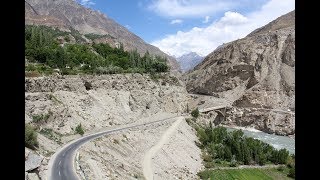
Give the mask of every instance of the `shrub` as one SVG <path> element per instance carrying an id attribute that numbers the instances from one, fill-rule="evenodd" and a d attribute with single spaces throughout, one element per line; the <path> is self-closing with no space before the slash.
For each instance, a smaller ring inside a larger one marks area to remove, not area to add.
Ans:
<path id="1" fill-rule="evenodd" d="M 197 118 L 199 117 L 199 111 L 197 107 L 196 109 L 191 112 L 192 117 Z"/>
<path id="2" fill-rule="evenodd" d="M 81 124 L 81 122 L 75 129 L 76 133 L 80 134 L 82 136 L 84 134 L 84 130 Z"/>
<path id="3" fill-rule="evenodd" d="M 197 174 L 200 178 L 201 179 L 209 179 L 211 174 L 211 171 L 209 170 L 205 170 L 203 171 L 197 173 Z"/>
<path id="4" fill-rule="evenodd" d="M 85 81 L 84 85 L 86 90 L 91 90 L 92 88 L 92 84 L 86 81 Z"/>
<path id="5" fill-rule="evenodd" d="M 25 124 L 25 146 L 31 149 L 35 149 L 39 145 L 37 139 L 37 134 L 32 126 L 28 124 Z"/>
<path id="6" fill-rule="evenodd" d="M 293 168 L 291 167 L 295 166 L 295 157 L 293 154 L 289 156 L 287 162 L 287 167 L 289 168 Z"/>
<path id="7" fill-rule="evenodd" d="M 112 141 L 116 144 L 119 144 L 119 140 L 115 139 Z"/>
<path id="8" fill-rule="evenodd" d="M 290 177 L 295 178 L 295 166 L 291 168 L 290 169 L 288 175 Z"/>
<path id="9" fill-rule="evenodd" d="M 206 162 L 212 162 L 213 160 L 212 156 L 210 154 L 204 153 L 202 156 L 203 160 Z"/>
<path id="10" fill-rule="evenodd" d="M 206 168 L 214 168 L 215 167 L 215 163 L 213 162 L 204 162 L 205 169 Z"/>
<path id="11" fill-rule="evenodd" d="M 36 115 L 34 115 L 32 116 L 33 122 L 38 123 L 47 122 L 48 118 L 50 117 L 50 113 L 45 115 L 44 114 Z"/>
<path id="12" fill-rule="evenodd" d="M 61 143 L 61 134 L 54 132 L 53 129 L 48 128 L 44 128 L 42 129 L 41 129 L 39 133 L 42 134 L 46 137 L 59 143 Z"/>
<path id="13" fill-rule="evenodd" d="M 69 36 L 65 36 L 64 39 L 66 42 L 70 42 L 70 37 Z"/>
<path id="14" fill-rule="evenodd" d="M 279 171 L 283 172 L 285 170 L 284 166 L 280 166 L 276 169 Z"/>
<path id="15" fill-rule="evenodd" d="M 40 73 L 35 71 L 30 71 L 32 72 L 25 72 L 25 77 L 39 77 L 42 75 Z"/>
<path id="16" fill-rule="evenodd" d="M 191 125 L 191 119 L 190 118 L 186 118 L 186 121 L 188 125 Z"/>

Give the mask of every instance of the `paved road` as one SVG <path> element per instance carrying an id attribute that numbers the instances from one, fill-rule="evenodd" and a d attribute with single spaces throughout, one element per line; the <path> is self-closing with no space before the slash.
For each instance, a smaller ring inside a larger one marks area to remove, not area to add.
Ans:
<path id="1" fill-rule="evenodd" d="M 175 116 L 173 117 L 167 118 L 151 122 L 132 125 L 126 125 L 125 127 L 117 128 L 89 135 L 83 137 L 73 141 L 67 144 L 54 154 L 51 158 L 49 162 L 48 171 L 48 180 L 76 180 L 80 179 L 75 172 L 74 162 L 75 158 L 75 154 L 78 148 L 85 143 L 101 136 L 115 132 L 124 130 L 137 127 L 156 123 L 168 120 L 170 120 L 174 119 L 180 116 Z"/>

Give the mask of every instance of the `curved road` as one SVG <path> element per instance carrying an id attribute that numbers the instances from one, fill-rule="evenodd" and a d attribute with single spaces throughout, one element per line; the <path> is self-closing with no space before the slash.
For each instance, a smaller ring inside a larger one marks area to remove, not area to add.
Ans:
<path id="1" fill-rule="evenodd" d="M 125 127 L 117 128 L 93 134 L 74 140 L 71 142 L 67 144 L 58 151 L 51 157 L 49 162 L 47 176 L 48 176 L 48 180 L 76 180 L 80 179 L 75 172 L 74 162 L 75 160 L 75 154 L 78 148 L 85 143 L 89 141 L 104 135 L 119 131 L 128 129 L 141 126 L 152 124 L 176 118 L 181 116 L 175 116 L 173 117 L 167 118 L 151 122 L 132 125 L 126 125 Z"/>

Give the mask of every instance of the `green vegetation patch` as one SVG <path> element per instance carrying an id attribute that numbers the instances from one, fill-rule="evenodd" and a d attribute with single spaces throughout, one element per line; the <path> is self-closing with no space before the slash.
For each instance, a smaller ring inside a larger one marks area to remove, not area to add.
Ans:
<path id="1" fill-rule="evenodd" d="M 31 149 L 36 149 L 39 145 L 38 141 L 37 140 L 37 134 L 35 130 L 35 128 L 28 124 L 25 124 L 25 146 Z"/>
<path id="2" fill-rule="evenodd" d="M 39 133 L 43 135 L 49 139 L 50 139 L 58 143 L 59 144 L 61 144 L 61 140 L 62 134 L 59 133 L 54 131 L 53 129 L 49 128 L 44 128 L 42 129 L 41 129 Z"/>
<path id="3" fill-rule="evenodd" d="M 195 118 L 198 118 L 199 116 L 199 111 L 197 107 L 195 110 L 191 111 L 191 116 Z"/>
<path id="4" fill-rule="evenodd" d="M 169 71 L 166 58 L 157 55 L 153 56 L 147 52 L 141 57 L 137 50 L 129 51 L 125 51 L 122 43 L 119 48 L 114 48 L 107 44 L 100 43 L 91 45 L 86 43 L 78 32 L 74 30 L 70 32 L 64 32 L 44 26 L 26 26 L 25 31 L 25 56 L 31 64 L 26 66 L 27 75 L 31 77 L 39 75 L 31 72 L 37 72 L 43 74 L 50 74 L 56 71 L 64 75 L 75 74 L 104 74 L 127 73 L 156 73 Z M 76 44 L 65 43 L 63 46 L 58 39 L 59 36 L 64 36 L 68 41 L 68 35 L 70 34 L 77 40 Z M 94 35 L 85 35 L 93 38 L 100 37 L 100 35 Z"/>
<path id="5" fill-rule="evenodd" d="M 263 180 L 287 180 L 292 178 L 287 177 L 286 173 L 284 172 L 279 171 L 275 168 L 266 169 L 252 168 L 248 168 L 246 169 L 237 169 L 217 170 L 206 170 L 199 173 L 197 174 L 199 175 L 201 179 L 206 179 L 210 178 L 212 180 L 218 179 L 229 180 L 236 180 L 234 179 L 243 180 L 258 180 L 256 179 Z"/>
<path id="6" fill-rule="evenodd" d="M 228 132 L 225 127 L 200 126 L 196 124 L 191 124 L 196 130 L 200 143 L 196 143 L 202 150 L 202 157 L 204 161 L 204 166 L 208 169 L 197 174 L 203 179 L 211 178 L 212 179 L 287 179 L 290 177 L 295 177 L 295 155 L 289 155 L 288 150 L 284 149 L 277 150 L 270 145 L 259 140 L 244 136 L 243 130 L 237 130 Z M 238 165 L 250 165 L 261 166 L 266 164 L 282 164 L 282 167 L 265 169 L 240 169 L 210 170 L 210 168 L 229 167 L 238 167 Z"/>
<path id="7" fill-rule="evenodd" d="M 77 133 L 81 135 L 81 136 L 84 134 L 84 130 L 81 124 L 80 122 L 80 124 L 76 126 L 75 131 Z"/>
<path id="8" fill-rule="evenodd" d="M 199 148 L 201 148 L 215 159 L 225 160 L 232 163 L 234 167 L 238 164 L 253 165 L 265 165 L 266 163 L 281 164 L 286 164 L 289 158 L 289 154 L 288 150 L 284 149 L 277 150 L 272 146 L 257 139 L 254 139 L 250 137 L 246 137 L 241 130 L 236 130 L 228 133 L 225 127 L 204 127 L 197 126 L 196 129 L 198 137 L 201 143 Z"/>
<path id="9" fill-rule="evenodd" d="M 32 118 L 34 123 L 40 123 L 47 122 L 47 121 L 52 114 L 51 110 L 48 114 L 43 114 L 33 115 Z"/>

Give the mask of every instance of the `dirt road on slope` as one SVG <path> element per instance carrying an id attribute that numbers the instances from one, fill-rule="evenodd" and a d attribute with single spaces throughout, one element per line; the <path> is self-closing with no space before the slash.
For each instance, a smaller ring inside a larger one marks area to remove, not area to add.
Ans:
<path id="1" fill-rule="evenodd" d="M 185 118 L 181 116 L 176 118 L 177 119 L 164 133 L 158 143 L 150 148 L 144 156 L 142 163 L 143 172 L 144 176 L 147 180 L 153 180 L 153 176 L 154 172 L 152 166 L 152 159 L 156 154 L 163 146 L 163 145 L 167 143 L 171 135 L 175 132 L 179 125 L 184 119 Z"/>

